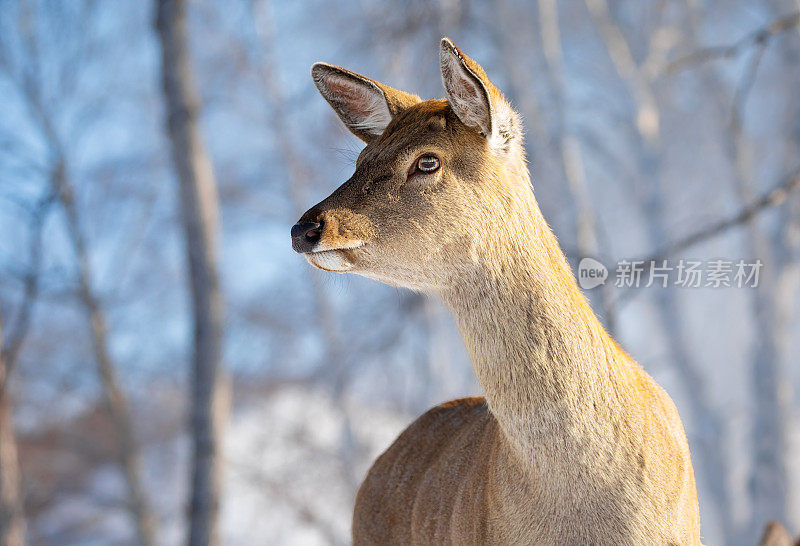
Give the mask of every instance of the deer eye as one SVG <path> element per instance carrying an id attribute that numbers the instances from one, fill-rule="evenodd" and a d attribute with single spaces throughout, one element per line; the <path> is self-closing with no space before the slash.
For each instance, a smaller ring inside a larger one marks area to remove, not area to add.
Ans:
<path id="1" fill-rule="evenodd" d="M 416 165 L 417 171 L 428 174 L 432 173 L 438 170 L 440 166 L 440 162 L 439 158 L 431 154 L 427 154 L 419 158 Z"/>

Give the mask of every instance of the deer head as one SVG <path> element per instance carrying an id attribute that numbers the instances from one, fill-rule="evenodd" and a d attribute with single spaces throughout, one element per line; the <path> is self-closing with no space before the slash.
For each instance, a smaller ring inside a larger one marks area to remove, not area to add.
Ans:
<path id="1" fill-rule="evenodd" d="M 447 100 L 424 100 L 340 67 L 318 62 L 311 69 L 315 85 L 351 132 L 367 144 L 357 159 L 355 173 L 328 197 L 307 211 L 291 230 L 293 248 L 315 266 L 326 271 L 351 272 L 399 286 L 425 290 L 443 289 L 476 263 L 491 244 L 489 234 L 505 231 L 529 211 L 533 200 L 522 147 L 522 132 L 519 118 L 497 88 L 488 79 L 483 69 L 459 50 L 448 38 L 442 39 L 440 54 L 441 71 Z"/>

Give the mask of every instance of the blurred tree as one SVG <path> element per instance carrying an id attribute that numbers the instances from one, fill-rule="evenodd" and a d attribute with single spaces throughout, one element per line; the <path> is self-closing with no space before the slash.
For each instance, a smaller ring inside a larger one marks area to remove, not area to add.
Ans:
<path id="1" fill-rule="evenodd" d="M 156 28 L 161 41 L 162 63 L 162 81 L 167 120 L 166 126 L 172 147 L 172 155 L 179 182 L 181 211 L 186 238 L 193 309 L 194 343 L 191 412 L 191 433 L 193 444 L 189 544 L 193 546 L 215 545 L 219 543 L 218 517 L 222 458 L 220 440 L 224 403 L 220 368 L 223 322 L 223 302 L 217 270 L 218 246 L 217 242 L 218 222 L 217 190 L 210 159 L 205 149 L 197 120 L 199 103 L 189 56 L 186 14 L 186 2 L 182 0 L 157 0 Z"/>
<path id="2" fill-rule="evenodd" d="M 41 240 L 42 225 L 51 207 L 52 195 L 49 189 L 30 214 L 30 248 L 27 267 L 23 282 L 23 296 L 16 313 L 15 321 L 4 336 L 2 316 L 0 316 L 0 337 L 2 348 L 0 352 L 0 546 L 17 546 L 25 543 L 24 495 L 22 489 L 21 471 L 18 456 L 18 448 L 13 419 L 13 402 L 9 386 L 11 374 L 29 330 L 35 304 L 38 297 L 42 249 Z"/>
<path id="3" fill-rule="evenodd" d="M 74 5 L 75 12 L 53 13 L 39 6 L 24 6 L 17 12 L 9 10 L 9 16 L 18 16 L 16 44 L 9 38 L 0 45 L 0 68 L 16 89 L 18 96 L 30 115 L 38 141 L 31 143 L 17 134 L 22 150 L 27 146 L 35 158 L 38 145 L 46 151 L 41 168 L 45 181 L 44 195 L 29 213 L 31 246 L 28 269 L 25 275 L 22 301 L 15 324 L 3 349 L 3 355 L 10 366 L 15 362 L 31 321 L 32 307 L 38 295 L 43 225 L 52 203 L 58 202 L 65 214 L 68 239 L 74 252 L 78 284 L 77 297 L 86 314 L 91 334 L 93 354 L 108 411 L 114 425 L 116 459 L 124 475 L 127 487 L 127 507 L 135 523 L 139 544 L 149 546 L 154 543 L 154 518 L 142 485 L 140 453 L 127 398 L 117 376 L 117 368 L 109 349 L 107 321 L 100 300 L 95 291 L 89 257 L 89 251 L 81 226 L 80 212 L 74 201 L 74 185 L 70 175 L 69 153 L 56 122 L 57 102 L 49 92 L 54 79 L 60 87 L 59 92 L 74 89 L 80 67 L 89 62 L 93 51 L 87 40 L 77 39 L 67 25 L 57 27 L 56 33 L 46 31 L 59 15 L 73 16 L 84 21 L 91 19 L 93 7 L 91 1 Z M 58 58 L 55 75 L 46 69 L 54 59 L 44 58 L 42 51 L 50 51 L 48 40 L 69 42 L 76 47 L 57 51 L 64 58 Z"/>
<path id="4" fill-rule="evenodd" d="M 136 439 L 131 409 L 126 395 L 120 384 L 117 372 L 118 365 L 112 359 L 108 338 L 108 323 L 99 298 L 95 293 L 86 241 L 82 232 L 78 210 L 73 199 L 74 193 L 60 145 L 54 134 L 52 144 L 57 152 L 53 175 L 53 184 L 66 217 L 69 236 L 75 254 L 79 285 L 78 294 L 87 316 L 90 328 L 95 362 L 108 409 L 113 422 L 116 436 L 116 450 L 118 461 L 127 482 L 129 508 L 135 521 L 138 541 L 144 546 L 155 545 L 155 519 L 145 495 L 141 470 L 141 453 Z"/>
<path id="5" fill-rule="evenodd" d="M 750 349 L 750 372 L 754 407 L 750 438 L 753 460 L 748 483 L 751 503 L 749 517 L 739 526 L 730 525 L 751 540 L 756 539 L 762 527 L 771 519 L 786 520 L 789 501 L 789 444 L 788 435 L 791 410 L 791 390 L 786 388 L 787 378 L 781 359 L 781 349 L 786 346 L 781 336 L 792 317 L 783 311 L 786 302 L 796 301 L 797 292 L 796 283 L 780 282 L 780 278 L 789 279 L 796 268 L 796 257 L 792 256 L 791 220 L 790 207 L 795 206 L 782 195 L 773 204 L 780 205 L 778 223 L 767 229 L 754 215 L 746 217 L 745 244 L 747 255 L 755 256 L 769 264 L 751 297 L 751 308 L 756 333 L 755 342 Z M 731 104 L 730 111 L 722 110 L 718 121 L 723 144 L 733 169 L 732 184 L 741 203 L 751 202 L 756 191 L 756 170 L 753 161 L 755 144 L 745 128 L 745 107 L 763 57 L 773 37 L 796 28 L 800 22 L 800 13 L 795 12 L 775 19 L 728 45 L 700 49 L 676 62 L 673 69 L 685 67 L 711 60 L 742 55 L 748 57 L 741 75 L 735 80 L 733 90 L 727 91 L 721 69 L 713 65 L 705 69 L 709 89 L 721 104 Z M 797 174 L 788 176 L 786 187 L 796 189 Z M 790 124 L 788 134 L 793 134 L 792 116 L 788 116 Z M 700 14 L 690 12 L 695 24 Z M 788 106 L 796 111 L 796 100 Z M 791 152 L 797 157 L 797 148 Z M 797 163 L 789 168 L 797 169 Z"/>
<path id="6" fill-rule="evenodd" d="M 13 407 L 10 395 L 8 391 L 8 369 L 5 357 L 5 350 L 0 355 L 0 546 L 23 546 L 25 542 L 25 525 L 23 499 L 17 444 L 13 420 Z M 2 321 L 0 317 L 0 339 L 2 339 Z"/>

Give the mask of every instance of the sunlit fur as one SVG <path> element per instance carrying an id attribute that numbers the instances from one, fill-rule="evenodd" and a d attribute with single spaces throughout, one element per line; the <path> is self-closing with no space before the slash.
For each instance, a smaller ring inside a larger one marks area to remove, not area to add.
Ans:
<path id="1" fill-rule="evenodd" d="M 454 314 L 486 397 L 453 401 L 434 408 L 414 422 L 374 464 L 359 491 L 354 512 L 354 544 L 698 544 L 700 539 L 696 490 L 688 446 L 679 416 L 670 398 L 606 333 L 578 288 L 554 236 L 541 215 L 531 188 L 518 121 L 504 134 L 502 147 L 471 124 L 467 127 L 446 100 L 418 102 L 397 111 L 379 138 L 361 135 L 368 144 L 359 157 L 353 177 L 303 216 L 302 221 L 324 223 L 319 245 L 339 257 L 325 263 L 348 264 L 346 271 L 439 296 Z M 474 119 L 510 108 L 482 70 L 447 41 L 442 46 L 442 64 L 461 61 L 468 70 L 446 70 L 445 89 L 460 88 L 447 77 L 478 77 L 491 108 L 473 113 Z M 441 168 L 433 175 L 410 174 L 418 157 L 429 152 L 441 157 Z M 307 254 L 310 263 L 327 269 L 317 255 Z M 391 101 L 392 88 L 380 87 Z"/>

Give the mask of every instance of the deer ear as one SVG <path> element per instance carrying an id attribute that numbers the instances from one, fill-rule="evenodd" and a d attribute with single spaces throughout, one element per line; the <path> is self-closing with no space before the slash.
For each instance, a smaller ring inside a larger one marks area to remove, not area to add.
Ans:
<path id="1" fill-rule="evenodd" d="M 442 78 L 447 97 L 451 107 L 460 121 L 485 137 L 491 148 L 501 151 L 507 151 L 513 141 L 520 138 L 522 133 L 519 117 L 495 86 L 490 81 L 481 66 L 461 52 L 449 38 L 443 38 L 441 42 L 440 59 Z"/>
<path id="2" fill-rule="evenodd" d="M 315 63 L 311 70 L 313 81 L 322 95 L 353 134 L 366 143 L 368 143 L 381 135 L 394 116 L 421 101 L 420 97 L 399 91 L 357 73 L 326 63 Z"/>

